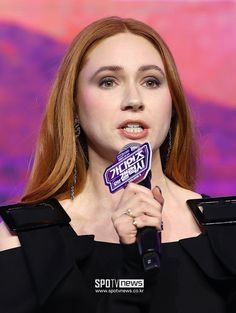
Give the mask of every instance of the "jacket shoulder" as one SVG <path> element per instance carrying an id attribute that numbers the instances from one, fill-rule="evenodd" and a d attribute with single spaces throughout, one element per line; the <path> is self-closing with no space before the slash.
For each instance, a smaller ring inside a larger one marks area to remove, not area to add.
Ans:
<path id="1" fill-rule="evenodd" d="M 236 224 L 236 196 L 218 197 L 213 197 L 205 196 L 201 199 L 190 199 L 186 202 L 189 207 L 194 215 L 199 224 L 205 227 L 214 225 L 231 224 Z"/>
<path id="2" fill-rule="evenodd" d="M 70 222 L 70 218 L 60 204 L 55 198 L 51 198 L 42 202 L 31 204 L 19 203 L 0 207 L 0 215 L 5 223 L 6 223 L 10 230 L 18 232 L 19 231 L 24 231 L 32 229 L 46 227 L 50 226 L 55 225 L 65 224 Z"/>

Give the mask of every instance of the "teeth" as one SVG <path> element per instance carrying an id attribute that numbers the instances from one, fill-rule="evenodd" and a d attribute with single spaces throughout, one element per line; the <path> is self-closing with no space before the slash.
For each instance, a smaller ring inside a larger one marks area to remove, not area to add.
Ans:
<path id="1" fill-rule="evenodd" d="M 123 129 L 127 132 L 136 133 L 142 132 L 144 130 L 141 128 L 125 128 Z"/>
<path id="2" fill-rule="evenodd" d="M 127 127 L 136 128 L 141 127 L 139 124 L 127 124 Z"/>
<path id="3" fill-rule="evenodd" d="M 127 126 L 123 128 L 126 132 L 137 133 L 142 132 L 143 130 L 143 129 L 140 125 L 136 124 L 127 124 Z"/>

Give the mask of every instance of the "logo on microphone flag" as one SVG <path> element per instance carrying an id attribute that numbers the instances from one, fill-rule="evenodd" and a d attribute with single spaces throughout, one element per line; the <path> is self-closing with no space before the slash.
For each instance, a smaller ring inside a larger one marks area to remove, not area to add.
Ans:
<path id="1" fill-rule="evenodd" d="M 151 168 L 151 161 L 152 153 L 151 148 L 149 143 L 145 143 L 140 145 L 133 151 L 131 146 L 128 145 L 128 148 L 123 150 L 118 154 L 116 158 L 116 162 L 107 168 L 104 173 L 104 179 L 105 183 L 109 188 L 110 192 L 113 193 L 122 188 L 125 188 L 129 182 L 133 182 L 137 183 L 141 181 L 146 178 L 146 176 Z"/>

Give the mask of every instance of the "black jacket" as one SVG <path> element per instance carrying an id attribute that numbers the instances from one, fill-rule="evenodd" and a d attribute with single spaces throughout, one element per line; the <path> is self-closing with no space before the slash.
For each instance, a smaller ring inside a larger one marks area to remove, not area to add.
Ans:
<path id="1" fill-rule="evenodd" d="M 17 204 L 0 208 L 0 214 L 11 229 L 17 232 L 20 241 L 21 247 L 0 252 L 1 283 L 2 287 L 0 294 L 0 313 L 32 313 L 41 312 L 74 313 L 139 312 L 146 311 L 150 298 L 150 292 L 155 280 L 156 273 L 152 271 L 148 273 L 144 272 L 136 244 L 126 245 L 114 244 L 116 255 L 110 254 L 109 244 L 104 243 L 105 247 L 97 249 L 93 235 L 78 236 L 69 224 L 71 220 L 55 198 L 38 204 L 28 205 Z M 145 279 L 145 290 L 142 294 L 106 293 L 95 293 L 94 278 L 121 279 Z M 99 252 L 104 250 L 104 255 L 99 259 Z M 101 264 L 96 264 L 97 260 L 101 260 Z"/>
<path id="2" fill-rule="evenodd" d="M 236 252 L 235 248 L 236 232 L 236 227 L 234 223 L 214 225 L 206 227 L 206 233 L 194 238 L 183 239 L 179 241 L 178 246 L 194 273 L 201 278 L 199 286 L 186 285 L 185 268 L 179 271 L 178 266 L 181 258 L 174 264 L 175 252 L 169 257 L 169 263 L 165 263 L 167 257 L 163 254 L 163 266 L 160 271 L 144 272 L 136 244 L 130 245 L 117 245 L 103 243 L 98 250 L 93 235 L 78 236 L 69 224 L 70 219 L 56 199 L 51 199 L 42 203 L 33 205 L 13 205 L 0 208 L 0 214 L 9 227 L 17 232 L 21 244 L 21 248 L 15 248 L 0 252 L 1 287 L 0 298 L 0 313 L 34 313 L 39 312 L 80 313 L 123 313 L 154 312 L 167 313 L 184 312 L 191 313 L 196 312 L 207 313 L 216 305 L 214 312 L 236 312 Z M 94 290 L 94 278 L 122 279 L 144 279 L 145 285 L 144 292 L 138 293 L 102 293 L 96 294 Z M 196 286 L 196 294 L 190 293 L 188 297 L 181 297 L 180 292 L 181 287 L 186 295 L 188 290 L 193 290 Z M 211 300 L 206 296 L 210 289 L 214 295 Z M 198 308 L 193 305 L 194 301 L 202 303 Z M 198 288 L 203 290 L 200 299 L 197 292 Z M 226 209 L 223 215 L 227 221 L 228 213 Z"/>

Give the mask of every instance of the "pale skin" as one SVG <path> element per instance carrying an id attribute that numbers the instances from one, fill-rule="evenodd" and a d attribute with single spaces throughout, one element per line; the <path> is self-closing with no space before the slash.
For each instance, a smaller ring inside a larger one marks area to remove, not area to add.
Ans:
<path id="1" fill-rule="evenodd" d="M 164 66 L 158 51 L 153 47 L 151 43 L 142 37 L 127 33 L 121 33 L 108 38 L 99 43 L 87 56 L 87 60 L 79 76 L 79 90 L 77 98 L 80 120 L 87 138 L 89 157 L 89 166 L 86 184 L 82 193 L 76 196 L 74 200 L 67 199 L 60 202 L 71 218 L 71 225 L 78 235 L 94 234 L 97 241 L 130 244 L 136 242 L 137 229 L 146 226 L 154 226 L 159 231 L 163 220 L 162 242 L 170 242 L 199 235 L 201 232 L 186 204 L 186 199 L 201 198 L 199 194 L 182 188 L 166 177 L 162 169 L 159 149 L 167 134 L 170 125 L 172 113 L 172 102 L 165 74 Z M 130 182 L 127 188 L 120 190 L 112 195 L 103 181 L 103 172 L 114 160 L 116 155 L 124 146 L 133 141 L 140 143 L 149 142 L 153 150 L 152 165 L 152 190 Z M 138 120 L 144 121 L 148 129 L 144 137 L 137 140 L 128 138 L 120 131 L 118 125 L 127 120 L 134 122 Z M 5 223 L 0 224 L 0 251 L 20 246 L 18 237 L 9 231 Z M 135 218 L 136 225 L 132 224 L 134 218 L 125 213 L 129 208 Z M 160 192 L 156 185 L 161 188 L 162 194 Z"/>

